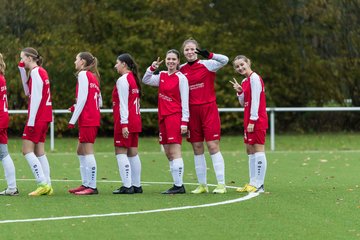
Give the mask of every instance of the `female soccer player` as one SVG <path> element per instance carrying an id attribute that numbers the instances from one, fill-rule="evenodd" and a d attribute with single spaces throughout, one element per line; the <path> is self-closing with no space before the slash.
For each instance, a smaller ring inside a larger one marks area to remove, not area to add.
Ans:
<path id="1" fill-rule="evenodd" d="M 142 193 L 143 191 L 141 185 L 141 162 L 138 153 L 138 136 L 142 129 L 142 125 L 140 111 L 140 104 L 141 88 L 137 64 L 136 64 L 131 55 L 124 53 L 117 57 L 115 68 L 121 76 L 116 82 L 112 94 L 114 125 L 114 139 L 115 153 L 119 169 L 120 176 L 124 185 L 113 191 L 113 194 L 125 194 Z"/>
<path id="2" fill-rule="evenodd" d="M 230 81 L 237 92 L 237 95 L 240 103 L 244 108 L 244 141 L 249 159 L 249 172 L 250 182 L 243 187 L 236 190 L 239 192 L 264 192 L 264 182 L 267 166 L 267 162 L 265 154 L 265 145 L 266 130 L 268 127 L 268 119 L 266 109 L 266 100 L 264 83 L 261 77 L 251 69 L 251 61 L 246 56 L 239 55 L 232 61 L 236 72 L 247 77 L 242 81 L 241 86 L 234 78 L 234 82 Z"/>
<path id="3" fill-rule="evenodd" d="M 13 161 L 8 152 L 8 145 L 7 147 L 8 139 L 7 132 L 9 120 L 8 111 L 7 92 L 5 74 L 6 65 L 3 58 L 3 56 L 0 52 L 0 159 L 4 168 L 5 178 L 7 182 L 7 187 L 4 191 L 0 192 L 0 195 L 15 196 L 20 194 L 17 188 L 16 182 L 15 167 Z"/>
<path id="4" fill-rule="evenodd" d="M 166 191 L 162 192 L 164 194 L 182 194 L 186 192 L 183 183 L 184 164 L 181 153 L 182 134 L 187 133 L 187 126 L 189 119 L 189 109 L 188 105 L 189 91 L 188 82 L 186 78 L 182 73 L 177 70 L 180 62 L 180 53 L 176 50 L 172 49 L 167 52 L 165 61 L 168 71 L 162 71 L 157 75 L 153 74 L 162 62 L 159 58 L 148 68 L 142 80 L 146 84 L 157 87 L 159 88 L 158 95 L 159 141 L 164 147 L 165 153 L 169 161 L 171 174 L 175 185 Z"/>
<path id="5" fill-rule="evenodd" d="M 45 69 L 41 67 L 43 60 L 36 49 L 28 47 L 22 50 L 20 54 L 21 59 L 18 66 L 23 84 L 25 95 L 29 97 L 28 112 L 28 119 L 22 136 L 23 142 L 22 151 L 36 179 L 38 185 L 38 189 L 28 194 L 32 196 L 49 195 L 53 194 L 53 189 L 51 186 L 49 162 L 45 154 L 45 150 L 44 145 L 49 124 L 52 120 L 52 106 L 50 90 L 50 83 L 48 75 Z M 30 71 L 27 78 L 26 69 Z"/>
<path id="6" fill-rule="evenodd" d="M 102 102 L 99 83 L 100 77 L 97 67 L 99 61 L 90 52 L 80 52 L 76 57 L 74 64 L 77 71 L 76 100 L 76 104 L 69 109 L 73 114 L 69 122 L 68 128 L 73 129 L 78 120 L 79 136 L 79 141 L 77 149 L 77 153 L 80 163 L 80 172 L 82 180 L 82 185 L 76 188 L 68 190 L 69 192 L 78 195 L 87 195 L 98 194 L 96 183 L 97 169 L 97 165 L 95 160 L 93 147 L 100 124 L 100 107 L 102 106 Z"/>
<path id="7" fill-rule="evenodd" d="M 193 39 L 186 39 L 182 46 L 184 56 L 188 62 L 180 67 L 180 71 L 187 77 L 189 84 L 189 103 L 190 115 L 188 135 L 187 139 L 192 145 L 194 153 L 194 157 L 195 167 L 199 185 L 192 193 L 197 194 L 208 192 L 206 171 L 207 169 L 204 151 L 204 147 L 203 143 L 205 139 L 212 161 L 218 184 L 212 193 L 226 193 L 225 180 L 225 166 L 223 157 L 220 151 L 219 145 L 221 128 L 220 119 L 216 99 L 214 84 L 217 71 L 228 63 L 228 57 L 223 55 L 211 53 L 206 50 L 200 50 L 197 41 Z M 198 60 L 198 54 L 207 59 L 208 60 Z"/>

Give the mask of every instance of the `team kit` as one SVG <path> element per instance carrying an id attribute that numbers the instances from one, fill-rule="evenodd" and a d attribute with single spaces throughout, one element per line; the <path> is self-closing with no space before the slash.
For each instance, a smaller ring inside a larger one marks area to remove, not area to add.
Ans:
<path id="1" fill-rule="evenodd" d="M 146 70 L 141 79 L 137 63 L 129 53 L 120 54 L 116 59 L 114 67 L 119 75 L 112 92 L 112 103 L 114 126 L 114 143 L 115 157 L 118 165 L 122 186 L 114 190 L 112 194 L 140 194 L 144 192 L 141 183 L 141 161 L 138 151 L 139 134 L 143 131 L 140 110 L 140 103 L 143 84 L 158 88 L 158 118 L 159 142 L 164 148 L 164 152 L 169 164 L 173 185 L 161 194 L 182 194 L 187 193 L 183 182 L 184 164 L 181 149 L 183 135 L 193 148 L 195 169 L 198 185 L 191 193 L 196 194 L 208 193 L 207 172 L 207 165 L 205 157 L 205 145 L 209 152 L 218 185 L 211 192 L 217 194 L 224 194 L 228 191 L 225 182 L 225 162 L 220 150 L 221 124 L 216 100 L 215 83 L 217 71 L 226 65 L 230 59 L 226 56 L 201 49 L 196 39 L 191 38 L 184 41 L 181 50 L 171 49 L 166 52 L 164 60 L 158 57 Z M 44 145 L 49 125 L 52 120 L 52 105 L 50 87 L 51 79 L 42 65 L 43 59 L 36 49 L 28 47 L 21 50 L 18 67 L 25 95 L 28 101 L 28 114 L 22 137 L 22 152 L 34 176 L 36 183 L 36 189 L 27 195 L 32 196 L 43 196 L 56 194 L 51 184 L 50 167 Z M 79 160 L 81 185 L 68 190 L 69 194 L 78 195 L 94 195 L 99 193 L 97 186 L 97 166 L 94 151 L 94 146 L 100 124 L 102 101 L 100 86 L 100 75 L 98 69 L 98 59 L 89 52 L 81 52 L 76 55 L 74 62 L 77 78 L 74 104 L 67 109 L 73 114 L 67 125 L 69 129 L 78 128 L 78 137 L 77 156 Z M 251 60 L 243 55 L 237 55 L 232 62 L 235 72 L 243 76 L 243 80 L 239 82 L 234 78 L 231 82 L 240 103 L 244 108 L 244 141 L 249 164 L 249 182 L 235 191 L 246 193 L 263 193 L 267 164 L 265 152 L 265 140 L 268 123 L 264 82 L 260 76 L 251 69 Z M 0 111 L 0 157 L 4 170 L 7 187 L 0 192 L 0 196 L 19 196 L 19 192 L 16 180 L 15 167 L 8 150 L 8 140 L 7 131 L 9 123 L 5 73 L 6 65 L 2 54 L 0 54 L 0 106 L 4 107 Z M 187 63 L 180 64 L 180 52 L 184 55 Z M 164 63 L 166 70 L 157 69 Z"/>

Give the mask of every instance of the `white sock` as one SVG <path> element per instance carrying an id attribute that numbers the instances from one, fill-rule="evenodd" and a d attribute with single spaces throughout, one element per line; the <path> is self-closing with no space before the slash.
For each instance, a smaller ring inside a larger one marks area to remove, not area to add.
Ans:
<path id="1" fill-rule="evenodd" d="M 173 165 L 172 168 L 172 176 L 174 181 L 174 185 L 179 187 L 183 185 L 183 181 L 184 165 L 183 160 L 182 158 L 178 158 L 171 161 Z"/>
<path id="2" fill-rule="evenodd" d="M 36 180 L 38 184 L 47 184 L 47 181 L 44 174 L 41 164 L 39 160 L 34 153 L 35 152 L 30 152 L 25 155 L 25 157 L 31 169 Z"/>
<path id="3" fill-rule="evenodd" d="M 8 187 L 8 190 L 14 190 L 17 188 L 16 183 L 15 167 L 13 161 L 10 156 L 11 155 L 7 155 L 3 160 L 2 158 L 2 163 L 4 170 L 5 176 L 7 183 Z"/>
<path id="4" fill-rule="evenodd" d="M 48 160 L 46 156 L 47 155 L 45 155 L 38 157 L 38 158 L 41 164 L 44 174 L 45 177 L 48 185 L 51 186 L 50 169 Z"/>
<path id="5" fill-rule="evenodd" d="M 225 166 L 223 157 L 220 151 L 215 154 L 211 155 L 211 157 L 213 165 L 217 180 L 218 184 L 225 184 Z"/>
<path id="6" fill-rule="evenodd" d="M 170 172 L 172 172 L 173 166 L 173 161 L 170 161 L 169 159 Z"/>
<path id="7" fill-rule="evenodd" d="M 131 181 L 133 186 L 140 187 L 141 185 L 141 162 L 139 156 L 140 155 L 137 155 L 133 157 L 128 157 L 130 163 L 131 169 Z"/>
<path id="8" fill-rule="evenodd" d="M 88 183 L 88 187 L 95 189 L 96 187 L 97 168 L 97 166 L 96 161 L 94 155 L 95 154 L 88 154 L 90 155 L 85 155 L 86 163 L 86 175 Z"/>
<path id="9" fill-rule="evenodd" d="M 256 171 L 256 187 L 258 188 L 262 185 L 264 184 L 265 176 L 266 175 L 267 163 L 266 157 L 264 152 L 259 152 L 255 153 Z"/>
<path id="10" fill-rule="evenodd" d="M 249 159 L 249 180 L 250 178 L 249 184 L 253 186 L 256 184 L 256 169 L 255 162 L 256 164 L 255 158 L 255 154 L 250 154 L 248 155 Z"/>
<path id="11" fill-rule="evenodd" d="M 206 155 L 202 154 L 200 155 L 194 155 L 194 160 L 196 173 L 199 184 L 207 185 L 207 166 L 205 156 Z"/>
<path id="12" fill-rule="evenodd" d="M 131 169 L 129 160 L 126 154 L 117 154 L 116 157 L 118 165 L 120 176 L 122 180 L 124 186 L 128 188 L 131 187 Z"/>
<path id="13" fill-rule="evenodd" d="M 80 171 L 82 183 L 83 186 L 88 187 L 88 181 L 86 173 L 86 159 L 84 155 L 78 155 L 78 157 L 80 164 Z"/>

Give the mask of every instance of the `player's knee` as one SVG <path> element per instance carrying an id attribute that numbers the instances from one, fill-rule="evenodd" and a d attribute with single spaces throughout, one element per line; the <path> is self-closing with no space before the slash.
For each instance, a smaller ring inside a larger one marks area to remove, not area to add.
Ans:
<path id="1" fill-rule="evenodd" d="M 212 142 L 207 142 L 208 149 L 210 154 L 215 154 L 220 151 L 219 142 L 220 141 L 210 141 Z"/>
<path id="2" fill-rule="evenodd" d="M 0 144 L 0 160 L 4 159 L 8 154 L 8 152 L 7 145 L 5 144 Z"/>

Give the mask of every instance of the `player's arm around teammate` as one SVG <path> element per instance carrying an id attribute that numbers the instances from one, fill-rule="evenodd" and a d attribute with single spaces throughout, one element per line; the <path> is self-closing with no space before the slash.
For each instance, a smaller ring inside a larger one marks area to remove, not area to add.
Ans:
<path id="1" fill-rule="evenodd" d="M 264 183 L 267 166 L 267 162 L 265 154 L 265 145 L 266 130 L 268 127 L 268 119 L 266 109 L 266 100 L 264 83 L 261 77 L 251 69 L 251 61 L 245 56 L 239 55 L 234 59 L 233 64 L 235 71 L 244 76 L 245 78 L 240 85 L 234 78 L 234 81 L 230 81 L 237 92 L 237 95 L 240 103 L 244 108 L 244 141 L 249 160 L 249 183 L 243 187 L 236 190 L 239 192 L 264 192 Z"/>
<path id="2" fill-rule="evenodd" d="M 9 121 L 8 109 L 7 92 L 5 73 L 6 65 L 3 58 L 3 56 L 0 52 L 0 160 L 4 169 L 4 173 L 7 184 L 7 188 L 3 191 L 0 192 L 0 196 L 15 196 L 19 194 L 19 192 L 17 188 L 16 181 L 15 167 L 12 159 L 8 152 L 8 139 L 7 132 Z"/>
<path id="3" fill-rule="evenodd" d="M 51 184 L 49 163 L 45 153 L 45 149 L 44 145 L 49 124 L 52 120 L 52 106 L 50 90 L 50 81 L 47 72 L 42 66 L 42 58 L 34 48 L 27 47 L 22 50 L 20 54 L 21 59 L 18 66 L 24 89 L 26 95 L 29 96 L 28 113 L 28 117 L 22 137 L 23 141 L 22 151 L 32 171 L 38 185 L 37 189 L 28 194 L 32 196 L 50 195 L 54 192 Z M 28 69 L 29 75 L 25 74 Z"/>
<path id="4" fill-rule="evenodd" d="M 99 126 L 100 126 L 100 108 L 102 104 L 100 89 L 100 76 L 97 68 L 98 62 L 97 58 L 88 52 L 80 52 L 76 57 L 74 64 L 77 71 L 76 100 L 73 110 L 73 114 L 68 124 L 68 128 L 74 128 L 76 122 L 78 122 L 79 134 L 79 140 L 77 149 L 77 153 L 80 164 L 80 172 L 82 181 L 82 185 L 76 188 L 70 189 L 69 192 L 78 195 L 87 195 L 98 194 L 96 182 L 97 170 L 97 166 L 94 154 L 94 150 L 93 146 L 95 142 Z"/>
<path id="5" fill-rule="evenodd" d="M 143 191 L 141 184 L 141 162 L 138 153 L 138 142 L 139 134 L 142 130 L 142 125 L 140 111 L 140 104 L 141 88 L 139 76 L 138 67 L 132 56 L 127 53 L 125 53 L 118 56 L 115 66 L 116 71 L 121 75 L 117 80 L 112 93 L 114 125 L 114 139 L 115 153 L 118 165 L 120 176 L 123 184 L 120 188 L 113 191 L 113 194 L 125 194 L 142 193 Z"/>
<path id="6" fill-rule="evenodd" d="M 189 117 L 189 109 L 188 105 L 189 93 L 188 81 L 184 75 L 178 71 L 180 60 L 180 53 L 176 50 L 172 49 L 167 52 L 165 60 L 167 71 L 162 71 L 157 75 L 153 74 L 162 62 L 159 58 L 148 68 L 143 78 L 143 82 L 149 85 L 159 87 L 158 98 L 159 137 L 159 141 L 164 147 L 166 156 L 169 161 L 170 169 L 173 178 L 174 184 L 171 188 L 161 193 L 166 194 L 180 194 L 185 193 L 185 189 L 183 183 L 184 164 L 181 152 L 182 134 L 186 134 Z"/>
<path id="7" fill-rule="evenodd" d="M 220 151 L 221 126 L 218 108 L 216 102 L 216 97 L 214 85 L 217 71 L 227 64 L 229 58 L 225 55 L 212 53 L 206 50 L 200 50 L 198 42 L 193 39 L 186 39 L 182 45 L 183 53 L 188 63 L 181 65 L 180 71 L 186 76 L 189 82 L 189 95 L 190 115 L 188 136 L 187 140 L 193 145 L 195 168 L 199 185 L 192 193 L 197 194 L 208 192 L 207 181 L 207 167 L 204 152 L 204 139 L 211 157 L 218 185 L 213 191 L 213 193 L 226 193 L 225 180 L 225 166 L 223 157 Z M 199 54 L 206 59 L 204 60 L 197 59 Z"/>

